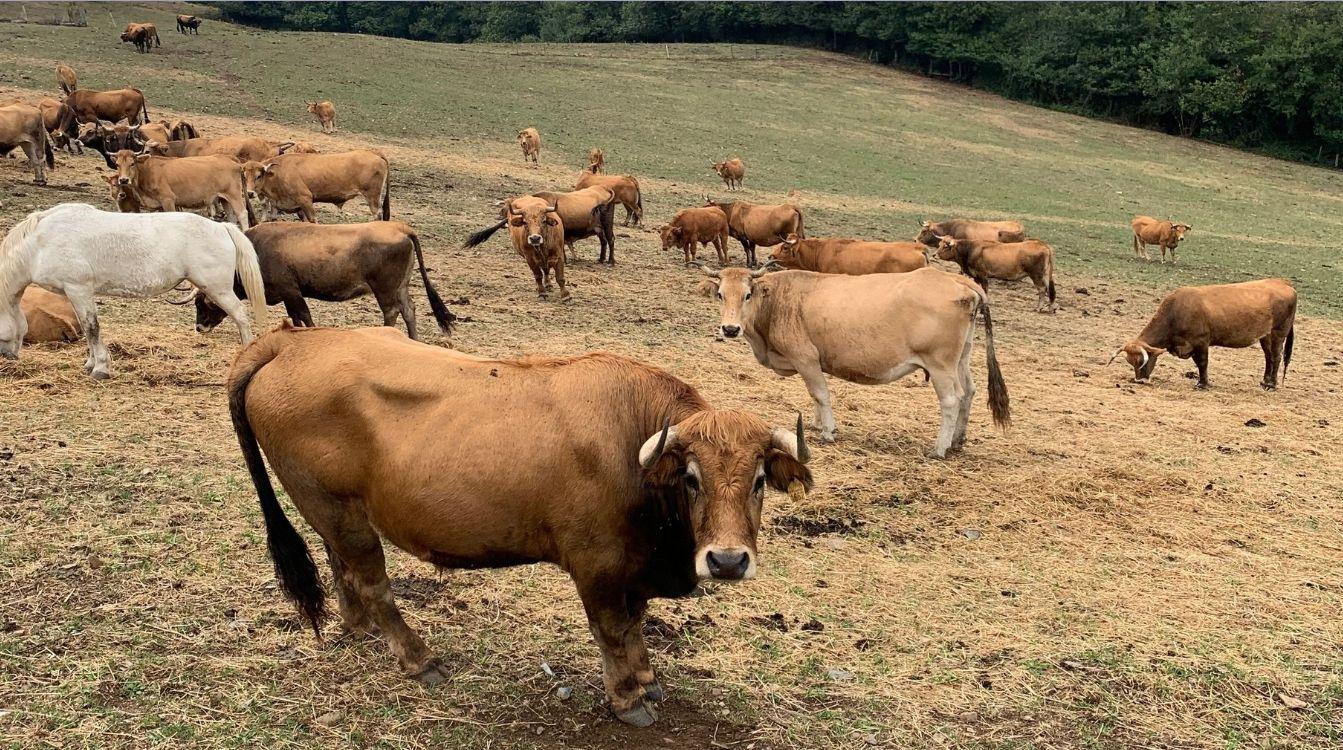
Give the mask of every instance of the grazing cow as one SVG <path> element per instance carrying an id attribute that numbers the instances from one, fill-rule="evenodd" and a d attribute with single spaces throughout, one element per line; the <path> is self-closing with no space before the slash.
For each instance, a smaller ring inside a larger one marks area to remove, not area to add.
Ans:
<path id="1" fill-rule="evenodd" d="M 764 276 L 765 270 L 726 269 L 704 272 L 718 283 L 703 291 L 716 295 L 721 307 L 720 333 L 729 339 L 744 334 L 758 362 L 781 375 L 801 374 L 816 405 L 814 424 L 823 442 L 834 442 L 836 428 L 825 373 L 862 384 L 889 383 L 921 368 L 929 375 L 941 407 L 941 428 L 930 456 L 940 458 L 963 445 L 970 407 L 975 390 L 970 363 L 976 317 L 983 316 L 988 369 L 989 405 L 995 423 L 1005 427 L 1010 420 L 1008 395 L 997 364 L 988 301 L 982 290 L 967 279 L 929 267 L 901 274 L 833 275 L 789 270 Z"/>
<path id="2" fill-rule="evenodd" d="M 604 153 L 600 148 L 593 148 L 590 150 L 588 158 L 589 160 L 589 165 L 586 171 L 595 174 L 601 173 L 605 171 Z"/>
<path id="3" fill-rule="evenodd" d="M 380 632 L 405 675 L 430 686 L 452 678 L 450 672 L 403 619 L 395 603 L 383 556 L 383 539 L 440 568 L 483 568 L 547 562 L 561 567 L 573 579 L 601 655 L 605 688 L 613 712 L 624 722 L 645 727 L 658 719 L 653 703 L 664 698 L 643 640 L 643 619 L 649 599 L 686 596 L 703 580 L 738 581 L 753 578 L 761 567 L 757 543 L 765 488 L 811 487 L 808 452 L 799 430 L 773 427 L 748 412 L 715 409 L 691 386 L 658 368 L 609 353 L 496 361 L 409 341 L 392 329 L 295 329 L 283 324 L 236 357 L 226 385 L 232 421 L 260 503 L 279 587 L 318 634 L 327 613 L 324 588 L 306 544 L 283 512 L 266 470 L 266 461 L 303 518 L 324 541 L 341 619 L 348 633 Z"/>
<path id="4" fill-rule="evenodd" d="M 69 66 L 62 63 L 58 63 L 56 69 L 58 85 L 62 93 L 67 95 L 76 90 L 77 90 L 77 77 L 74 69 Z"/>
<path id="5" fill-rule="evenodd" d="M 949 236 L 942 236 L 936 254 L 939 259 L 956 262 L 963 273 L 973 279 L 987 292 L 989 278 L 1004 281 L 1016 281 L 1030 277 L 1038 294 L 1037 312 L 1052 312 L 1056 310 L 1055 303 L 1054 255 L 1051 246 L 1037 239 L 1008 243 L 992 241 L 959 240 Z"/>
<path id="6" fill-rule="evenodd" d="M 314 203 L 331 203 L 339 209 L 348 201 L 363 196 L 373 219 L 390 220 L 390 167 L 385 155 L 371 150 L 357 150 L 336 154 L 288 153 L 268 159 L 263 162 L 249 161 L 242 167 L 249 199 L 263 199 L 271 212 L 296 213 L 306 222 L 317 223 Z"/>
<path id="7" fill-rule="evenodd" d="M 26 321 L 27 330 L 23 337 L 23 343 L 28 344 L 58 342 L 75 342 L 82 336 L 82 331 L 72 306 L 64 296 L 46 290 L 38 286 L 29 285 L 22 293 L 20 301 L 20 310 Z"/>
<path id="8" fill-rule="evenodd" d="M 238 223 L 244 231 L 249 227 L 248 206 L 244 193 L 242 169 L 238 163 L 224 156 L 169 158 L 123 150 L 115 154 L 119 184 L 128 188 L 141 210 L 171 212 L 188 209 L 211 209 L 219 200 L 225 205 L 225 219 Z"/>
<path id="9" fill-rule="evenodd" d="M 726 244 L 728 235 L 727 219 L 723 212 L 715 207 L 685 208 L 677 212 L 669 223 L 659 228 L 663 251 L 675 246 L 682 247 L 686 266 L 696 262 L 697 251 L 700 245 L 714 244 L 720 266 L 727 264 Z"/>
<path id="10" fill-rule="evenodd" d="M 409 226 L 399 222 L 375 221 L 355 224 L 327 225 L 287 222 L 261 223 L 246 232 L 257 253 L 268 306 L 283 303 L 288 317 L 298 326 L 314 327 L 313 319 L 304 298 L 340 302 L 372 294 L 380 308 L 384 325 L 393 326 L 399 313 L 411 339 L 417 339 L 415 308 L 409 292 L 409 278 L 417 265 L 435 319 L 444 335 L 449 335 L 454 318 L 428 278 L 417 233 Z M 209 332 L 225 318 L 225 312 L 203 295 L 194 292 L 176 305 L 196 301 L 196 331 Z M 235 280 L 234 293 L 245 300 L 246 290 Z"/>
<path id="11" fill-rule="evenodd" d="M 276 155 L 292 153 L 301 154 L 316 154 L 321 152 L 317 148 L 310 143 L 302 141 L 298 142 L 271 142 L 278 152 Z"/>
<path id="12" fill-rule="evenodd" d="M 100 119 L 115 123 L 124 120 L 131 124 L 149 123 L 146 100 L 140 89 L 128 88 L 106 91 L 99 91 L 84 89 L 74 91 L 66 96 L 66 103 L 75 113 L 76 117 L 80 123 L 97 123 Z"/>
<path id="13" fill-rule="evenodd" d="M 1277 388 L 1279 364 L 1284 382 L 1292 354 L 1297 293 L 1286 279 L 1266 279 L 1242 283 L 1179 288 L 1164 298 L 1153 317 L 1136 338 L 1115 352 L 1110 362 L 1123 353 L 1134 370 L 1134 383 L 1149 383 L 1158 357 L 1167 352 L 1179 358 L 1193 358 L 1200 374 L 1195 389 L 1207 389 L 1208 347 L 1245 348 L 1258 342 L 1264 351 L 1265 365 L 1261 386 L 1267 391 Z"/>
<path id="14" fill-rule="evenodd" d="M 90 353 L 84 370 L 99 380 L 110 376 L 110 353 L 101 336 L 95 296 L 155 297 L 188 280 L 226 310 L 237 326 L 243 344 L 252 340 L 245 309 L 232 290 L 235 273 L 240 276 L 250 298 L 258 325 L 265 322 L 264 288 L 252 245 L 236 226 L 212 222 L 202 217 L 185 213 L 151 214 L 121 214 L 102 211 L 85 204 L 64 204 L 30 214 L 13 228 L 0 243 L 0 358 L 17 359 L 27 324 L 17 305 L 21 290 L 31 283 L 67 296 L 88 339 Z"/>
<path id="15" fill-rule="evenodd" d="M 1161 263 L 1166 263 L 1166 254 L 1169 249 L 1172 264 L 1176 263 L 1175 249 L 1184 238 L 1185 234 L 1192 229 L 1190 225 L 1159 220 L 1146 216 L 1136 216 L 1131 222 L 1133 237 L 1132 243 L 1135 255 L 1148 262 L 1152 260 L 1146 248 L 1147 245 L 1158 245 L 1161 250 Z"/>
<path id="16" fill-rule="evenodd" d="M 959 219 L 937 222 L 922 221 L 916 241 L 931 248 L 936 248 L 943 236 L 950 236 L 957 239 L 1004 242 L 1021 242 L 1026 240 L 1024 227 L 1021 223 L 1014 221 L 997 221 L 993 222 Z"/>
<path id="17" fill-rule="evenodd" d="M 741 159 L 736 157 L 722 162 L 711 162 L 711 169 L 720 176 L 729 190 L 740 189 L 745 173 L 745 166 Z"/>
<path id="18" fill-rule="evenodd" d="M 34 172 L 34 184 L 41 186 L 47 184 L 46 169 L 55 168 L 54 151 L 45 125 L 42 111 L 38 108 L 22 104 L 0 106 L 0 155 L 7 154 L 15 148 L 20 148 L 27 157 Z"/>
<path id="19" fill-rule="evenodd" d="M 181 33 L 199 34 L 198 30 L 201 24 L 201 19 L 193 15 L 183 15 L 179 14 L 176 16 L 177 30 Z"/>
<path id="20" fill-rule="evenodd" d="M 598 186 L 610 189 L 624 208 L 626 212 L 623 226 L 635 225 L 639 227 L 642 223 L 643 208 L 641 190 L 637 179 L 630 175 L 610 175 L 582 172 L 575 185 L 575 191 L 594 186 Z"/>
<path id="21" fill-rule="evenodd" d="M 154 155 L 176 157 L 215 155 L 226 156 L 241 163 L 263 161 L 281 154 L 281 144 L 275 144 L 262 139 L 248 136 L 225 136 L 214 138 L 194 138 L 164 142 L 153 141 L 145 144 L 146 150 Z"/>
<path id="22" fill-rule="evenodd" d="M 47 131 L 53 148 L 63 149 L 72 153 L 82 153 L 82 144 L 79 138 L 79 126 L 73 111 L 67 105 L 53 98 L 44 98 L 39 101 L 38 107 L 42 114 L 44 126 Z"/>
<path id="23" fill-rule="evenodd" d="M 336 114 L 334 105 L 330 100 L 319 102 L 307 102 L 307 111 L 318 119 L 322 132 L 329 134 L 336 132 L 335 119 Z"/>
<path id="24" fill-rule="evenodd" d="M 157 32 L 156 25 L 152 23 L 129 23 L 121 35 L 121 41 L 133 43 L 139 52 L 146 53 L 152 47 L 161 47 L 161 41 Z"/>
<path id="25" fill-rule="evenodd" d="M 568 192 L 542 192 L 532 194 L 555 206 L 563 224 L 565 241 L 571 253 L 575 253 L 574 244 L 579 240 L 595 236 L 600 242 L 598 262 L 606 262 L 615 265 L 615 240 L 614 223 L 615 195 L 612 190 L 598 185 Z"/>
<path id="26" fill-rule="evenodd" d="M 524 163 L 529 160 L 535 164 L 539 165 L 539 155 L 541 148 L 541 136 L 538 130 L 534 127 L 529 127 L 518 132 L 516 139 L 520 146 L 524 157 Z"/>
<path id="27" fill-rule="evenodd" d="M 725 214 L 728 220 L 729 234 L 741 243 L 746 257 L 746 265 L 753 266 L 757 265 L 756 250 L 757 245 L 775 245 L 781 243 L 790 234 L 796 234 L 799 239 L 805 238 L 803 217 L 800 209 L 791 204 L 766 205 L 743 202 L 717 202 L 706 197 L 705 206 L 715 206 Z"/>
<path id="28" fill-rule="evenodd" d="M 913 242 L 883 242 L 844 238 L 801 238 L 791 233 L 772 251 L 772 261 L 790 270 L 803 270 L 831 274 L 862 275 L 876 273 L 903 273 L 927 266 L 927 259 L 920 245 Z"/>

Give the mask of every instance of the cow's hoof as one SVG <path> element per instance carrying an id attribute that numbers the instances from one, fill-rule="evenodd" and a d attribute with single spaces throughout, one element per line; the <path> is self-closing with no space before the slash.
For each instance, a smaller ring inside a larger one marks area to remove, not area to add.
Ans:
<path id="1" fill-rule="evenodd" d="M 665 698 L 665 694 L 663 689 L 659 682 L 656 681 L 643 685 L 645 696 L 647 699 L 655 702 L 662 702 Z"/>
<path id="2" fill-rule="evenodd" d="M 1266 391 L 1272 391 L 1277 390 L 1277 385 L 1273 383 L 1261 383 L 1261 388 Z"/>
<path id="3" fill-rule="evenodd" d="M 650 726 L 658 720 L 658 715 L 655 709 L 648 703 L 642 702 L 634 707 L 625 711 L 616 713 L 617 718 L 623 722 L 641 728 Z"/>
<path id="4" fill-rule="evenodd" d="M 933 460 L 944 460 L 946 457 L 946 451 L 940 452 L 934 449 L 925 454 L 926 458 Z"/>
<path id="5" fill-rule="evenodd" d="M 439 661 L 435 659 L 423 670 L 410 678 L 430 688 L 435 687 L 447 681 L 449 677 L 448 669 Z"/>
<path id="6" fill-rule="evenodd" d="M 45 187 L 47 184 L 47 180 L 44 179 L 40 180 L 35 180 L 33 184 L 36 186 L 41 186 Z"/>
<path id="7" fill-rule="evenodd" d="M 1209 386 L 1207 383 L 1196 383 L 1194 386 L 1194 390 L 1200 391 L 1204 391 L 1208 390 Z"/>
<path id="8" fill-rule="evenodd" d="M 560 303 L 567 305 L 573 304 L 573 300 L 572 296 L 566 295 L 560 298 Z"/>

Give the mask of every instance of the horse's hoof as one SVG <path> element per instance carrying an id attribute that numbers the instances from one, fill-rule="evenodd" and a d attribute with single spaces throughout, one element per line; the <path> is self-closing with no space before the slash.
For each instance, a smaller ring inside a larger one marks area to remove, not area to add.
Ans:
<path id="1" fill-rule="evenodd" d="M 649 704 L 642 702 L 635 707 L 616 714 L 618 719 L 625 723 L 641 728 L 650 726 L 657 721 L 658 717 L 656 710 Z"/>
<path id="2" fill-rule="evenodd" d="M 818 439 L 821 443 L 832 444 L 836 442 L 836 437 L 833 431 L 831 432 L 821 432 Z"/>
<path id="3" fill-rule="evenodd" d="M 94 369 L 90 374 L 94 379 L 99 380 L 105 380 L 110 378 L 110 372 L 103 370 Z"/>
<path id="4" fill-rule="evenodd" d="M 926 458 L 933 460 L 944 460 L 946 457 L 946 452 L 939 452 L 935 449 L 925 454 Z"/>
<path id="5" fill-rule="evenodd" d="M 665 698 L 665 693 L 660 683 L 655 681 L 651 683 L 643 685 L 645 696 L 647 699 L 655 702 L 662 702 Z"/>
<path id="6" fill-rule="evenodd" d="M 431 688 L 446 682 L 449 676 L 447 669 L 439 660 L 433 660 L 425 669 L 411 678 L 427 687 Z"/>

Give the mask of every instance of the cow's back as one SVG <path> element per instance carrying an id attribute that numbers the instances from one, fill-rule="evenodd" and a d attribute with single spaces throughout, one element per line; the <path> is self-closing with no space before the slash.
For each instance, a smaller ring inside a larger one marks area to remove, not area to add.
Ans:
<path id="1" fill-rule="evenodd" d="M 354 196 L 364 187 L 376 182 L 380 186 L 387 178 L 389 169 L 386 159 L 373 151 L 357 150 L 338 154 L 285 154 L 274 159 L 277 169 L 282 171 L 282 181 L 298 180 L 319 198 L 324 194 Z"/>
<path id="2" fill-rule="evenodd" d="M 1284 279 L 1264 279 L 1233 284 L 1183 287 L 1172 292 L 1162 304 L 1170 303 L 1172 312 L 1181 318 L 1178 329 L 1190 328 L 1189 333 L 1197 333 L 1199 328 L 1205 325 L 1214 345 L 1237 347 L 1249 346 L 1270 333 L 1277 319 L 1288 312 L 1294 313 L 1297 297 L 1295 289 Z"/>

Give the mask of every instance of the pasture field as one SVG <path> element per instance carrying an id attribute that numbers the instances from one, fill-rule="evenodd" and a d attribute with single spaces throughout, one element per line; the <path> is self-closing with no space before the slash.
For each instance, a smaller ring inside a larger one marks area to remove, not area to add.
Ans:
<path id="1" fill-rule="evenodd" d="M 840 441 L 812 447 L 817 486 L 805 500 L 768 496 L 758 579 L 685 600 L 653 602 L 647 634 L 669 701 L 653 729 L 627 729 L 603 710 L 599 661 L 571 583 L 554 567 L 442 573 L 397 551 L 388 558 L 403 613 L 455 674 L 432 692 L 402 678 L 382 643 L 312 638 L 274 585 L 255 496 L 230 429 L 221 384 L 238 339 L 229 324 L 198 336 L 189 310 L 151 299 L 101 302 L 114 378 L 98 383 L 83 375 L 83 347 L 34 346 L 0 369 L 0 743 L 7 747 L 984 748 L 1343 748 L 1343 322 L 1338 240 L 1343 234 L 1343 178 L 1340 174 L 1061 114 L 813 51 L 741 46 L 447 46 L 366 37 L 262 32 L 207 20 L 197 37 L 176 34 L 171 15 L 189 6 L 95 6 L 86 29 L 15 25 L 0 38 L 0 100 L 53 94 L 56 61 L 71 63 L 85 88 L 142 87 L 154 117 L 187 117 L 205 133 L 308 140 L 324 151 L 376 146 L 393 162 L 392 215 L 420 229 L 434 282 L 463 321 L 450 345 L 486 357 L 610 350 L 659 364 L 696 386 L 717 406 L 747 408 L 780 425 L 812 407 L 801 381 L 761 369 L 743 342 L 714 342 L 717 311 L 652 230 L 678 209 L 724 193 L 708 161 L 737 154 L 747 162 L 745 200 L 797 202 L 811 234 L 911 238 L 920 217 L 1018 218 L 1057 250 L 1060 312 L 1039 316 L 1028 284 L 991 288 L 997 344 L 1015 415 L 1006 435 L 989 426 L 982 351 L 974 355 L 978 397 L 964 454 L 943 463 L 922 458 L 936 431 L 936 400 L 914 379 L 874 388 L 831 380 Z M 1277 275 L 1292 278 L 1302 296 L 1294 359 L 1283 389 L 1261 392 L 1259 349 L 1213 351 L 1210 392 L 1193 392 L 1190 362 L 1163 358 L 1151 386 L 1129 384 L 1130 369 L 1105 362 L 1174 286 Z M 592 240 L 568 270 L 574 304 L 536 301 L 529 272 L 500 236 L 469 252 L 457 249 L 467 233 L 493 222 L 495 198 L 572 184 L 590 146 L 602 146 L 612 171 L 637 174 L 645 191 L 646 228 L 619 230 L 616 267 L 597 267 Z M 34 187 L 26 163 L 0 159 L 0 230 L 36 209 L 72 199 L 110 207 L 96 157 L 59 154 L 47 188 Z M 1134 261 L 1127 226 L 1136 212 L 1192 223 L 1176 268 Z M 317 323 L 355 327 L 379 321 L 373 301 L 311 305 Z M 164 46 L 142 56 L 115 39 L 128 20 L 155 20 Z M 540 169 L 524 168 L 512 134 L 532 124 L 545 136 Z M 339 133 L 323 136 L 302 103 L 323 97 L 337 103 Z M 412 289 L 428 341 L 443 345 L 416 280 Z M 344 220 L 367 218 L 353 201 Z"/>

